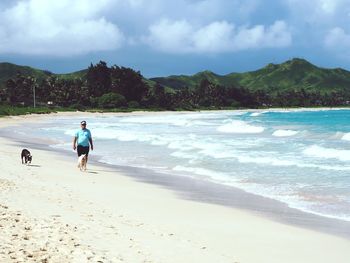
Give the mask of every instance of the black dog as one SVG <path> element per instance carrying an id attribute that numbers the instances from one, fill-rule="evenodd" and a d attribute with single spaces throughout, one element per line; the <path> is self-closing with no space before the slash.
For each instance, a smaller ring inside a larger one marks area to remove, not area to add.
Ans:
<path id="1" fill-rule="evenodd" d="M 30 163 L 31 163 L 32 159 L 32 156 L 29 150 L 25 149 L 23 149 L 21 155 L 22 164 L 25 163 L 25 164 Z"/>

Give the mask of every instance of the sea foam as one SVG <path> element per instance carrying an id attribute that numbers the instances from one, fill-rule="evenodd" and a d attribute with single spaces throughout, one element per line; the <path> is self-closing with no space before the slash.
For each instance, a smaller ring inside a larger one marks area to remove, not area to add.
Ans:
<path id="1" fill-rule="evenodd" d="M 265 113 L 267 113 L 267 111 L 261 111 L 259 112 L 254 112 L 249 115 L 252 117 L 256 117 L 261 115 Z"/>
<path id="2" fill-rule="evenodd" d="M 346 141 L 350 141 L 350 133 L 345 133 L 342 137 L 341 139 Z"/>
<path id="3" fill-rule="evenodd" d="M 303 154 L 310 157 L 314 157 L 324 159 L 337 159 L 341 161 L 350 161 L 350 150 L 339 149 L 331 148 L 327 148 L 320 146 L 316 145 L 312 145 L 303 150 Z"/>
<path id="4" fill-rule="evenodd" d="M 252 134 L 261 133 L 264 131 L 264 127 L 251 125 L 243 121 L 239 120 L 234 120 L 217 128 L 217 131 L 225 133 L 231 133 L 248 134 Z"/>
<path id="5" fill-rule="evenodd" d="M 277 130 L 275 131 L 274 131 L 272 135 L 278 137 L 286 137 L 293 136 L 299 133 L 298 131 L 290 130 Z"/>

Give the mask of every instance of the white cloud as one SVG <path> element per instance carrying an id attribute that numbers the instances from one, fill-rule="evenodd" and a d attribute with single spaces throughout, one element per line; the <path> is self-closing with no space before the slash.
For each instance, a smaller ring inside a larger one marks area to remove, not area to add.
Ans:
<path id="1" fill-rule="evenodd" d="M 327 13 L 334 13 L 337 8 L 340 4 L 344 2 L 345 1 L 339 0 L 319 0 L 321 5 L 322 10 Z"/>
<path id="2" fill-rule="evenodd" d="M 337 8 L 341 6 L 341 4 L 345 2 L 344 0 L 314 0 L 310 2 L 313 2 L 315 8 L 320 12 L 322 12 L 326 14 L 334 14 L 337 9 Z"/>
<path id="3" fill-rule="evenodd" d="M 306 21 L 311 22 L 317 24 L 324 24 L 337 22 L 338 20 L 343 18 L 343 15 L 349 11 L 349 0 L 307 0 L 309 1 L 301 0 L 288 0 L 287 3 L 292 14 L 294 14 L 296 19 L 300 21 Z"/>
<path id="4" fill-rule="evenodd" d="M 292 25 L 294 38 L 298 45 L 307 48 L 323 51 L 326 49 L 336 56 L 345 52 L 344 48 L 349 48 L 349 35 L 345 32 L 350 32 L 349 21 L 350 23 L 350 9 L 349 0 L 286 0 L 287 5 L 288 17 L 286 17 L 289 24 Z"/>
<path id="5" fill-rule="evenodd" d="M 165 17 L 171 21 L 176 21 L 172 27 L 174 36 L 168 36 L 168 40 L 163 39 L 163 41 L 176 41 L 182 38 L 175 34 L 183 34 L 186 27 L 193 23 L 207 24 L 202 30 L 192 29 L 197 31 L 198 38 L 204 38 L 204 30 L 210 31 L 210 37 L 214 35 L 213 28 L 219 30 L 225 30 L 226 24 L 219 22 L 213 22 L 227 19 L 231 21 L 240 20 L 248 22 L 248 16 L 256 10 L 257 4 L 260 0 L 194 0 L 180 0 L 176 1 L 154 0 L 101 0 L 97 1 L 81 0 L 10 0 L 8 4 L 0 5 L 0 54 L 10 54 L 68 56 L 108 50 L 113 50 L 125 45 L 140 45 L 139 39 L 150 26 L 161 17 Z M 218 49 L 212 39 L 195 44 L 204 49 L 207 44 L 209 49 Z M 126 34 L 121 31 L 119 26 L 121 26 Z M 176 45 L 168 42 L 167 46 Z"/>
<path id="6" fill-rule="evenodd" d="M 172 20 L 163 19 L 157 23 L 150 26 L 148 36 L 144 38 L 145 42 L 155 49 L 158 49 L 164 52 L 173 53 L 220 53 L 237 51 L 249 49 L 253 49 L 279 47 L 285 47 L 290 45 L 292 41 L 292 37 L 288 27 L 284 21 L 277 21 L 272 25 L 268 27 L 262 25 L 258 25 L 251 27 L 242 27 L 238 28 L 233 24 L 226 21 L 217 21 L 201 27 L 192 25 L 186 20 L 170 21 Z"/>
<path id="7" fill-rule="evenodd" d="M 287 46 L 291 45 L 292 41 L 292 36 L 290 31 L 287 25 L 284 21 L 276 21 L 272 26 L 266 27 L 262 25 L 258 25 L 252 28 L 244 28 L 239 31 L 235 39 L 236 41 L 236 46 L 241 49 L 254 48 L 288 47 Z"/>
<path id="8" fill-rule="evenodd" d="M 35 55 L 43 55 L 66 56 L 81 54 L 97 51 L 109 50 L 118 48 L 124 42 L 124 35 L 116 25 L 106 20 L 103 14 L 107 9 L 112 0 L 102 0 L 98 1 L 78 0 L 73 1 L 65 0 L 56 1 L 38 0 L 21 0 L 14 5 L 0 12 L 0 53 L 11 53 Z"/>
<path id="9" fill-rule="evenodd" d="M 174 1 L 170 0 L 116 0 L 113 2 L 118 2 L 116 7 L 113 11 L 117 13 L 118 17 L 129 18 L 135 18 L 136 23 L 141 20 L 149 22 L 162 17 L 165 17 L 171 20 L 180 20 L 185 19 L 188 21 L 198 21 L 206 23 L 215 20 L 223 20 L 227 19 L 241 21 L 249 17 L 256 9 L 260 0 L 181 0 Z"/>
<path id="10" fill-rule="evenodd" d="M 233 36 L 235 28 L 233 25 L 225 21 L 221 22 L 214 22 L 195 31 L 196 32 L 191 32 L 192 40 L 192 45 L 191 49 L 196 52 L 222 52 L 229 51 L 232 47 Z M 191 43 L 188 44 L 191 45 Z"/>
<path id="11" fill-rule="evenodd" d="M 341 51 L 341 49 L 346 49 L 347 51 L 350 47 L 350 34 L 347 34 L 343 29 L 339 27 L 335 27 L 328 32 L 325 38 L 325 39 L 324 43 L 327 48 L 334 49 Z"/>

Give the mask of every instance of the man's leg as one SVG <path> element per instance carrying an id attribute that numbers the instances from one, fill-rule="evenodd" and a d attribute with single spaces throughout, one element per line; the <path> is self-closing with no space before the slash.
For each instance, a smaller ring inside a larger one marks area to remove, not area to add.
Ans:
<path id="1" fill-rule="evenodd" d="M 89 148 L 90 147 L 84 147 L 85 149 L 84 150 L 84 154 L 86 154 L 86 164 L 88 162 Z"/>
<path id="2" fill-rule="evenodd" d="M 79 158 L 83 153 L 83 151 L 82 146 L 78 145 L 77 148 L 77 154 Z"/>

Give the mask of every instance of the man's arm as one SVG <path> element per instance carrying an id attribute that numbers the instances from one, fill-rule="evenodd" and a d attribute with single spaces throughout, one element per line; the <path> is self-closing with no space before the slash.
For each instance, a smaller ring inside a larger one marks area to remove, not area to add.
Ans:
<path id="1" fill-rule="evenodd" d="M 76 150 L 76 147 L 77 137 L 74 137 L 73 142 L 73 150 Z"/>
<path id="2" fill-rule="evenodd" d="M 90 136 L 89 140 L 91 148 L 92 151 L 94 149 L 93 144 L 92 138 Z"/>

